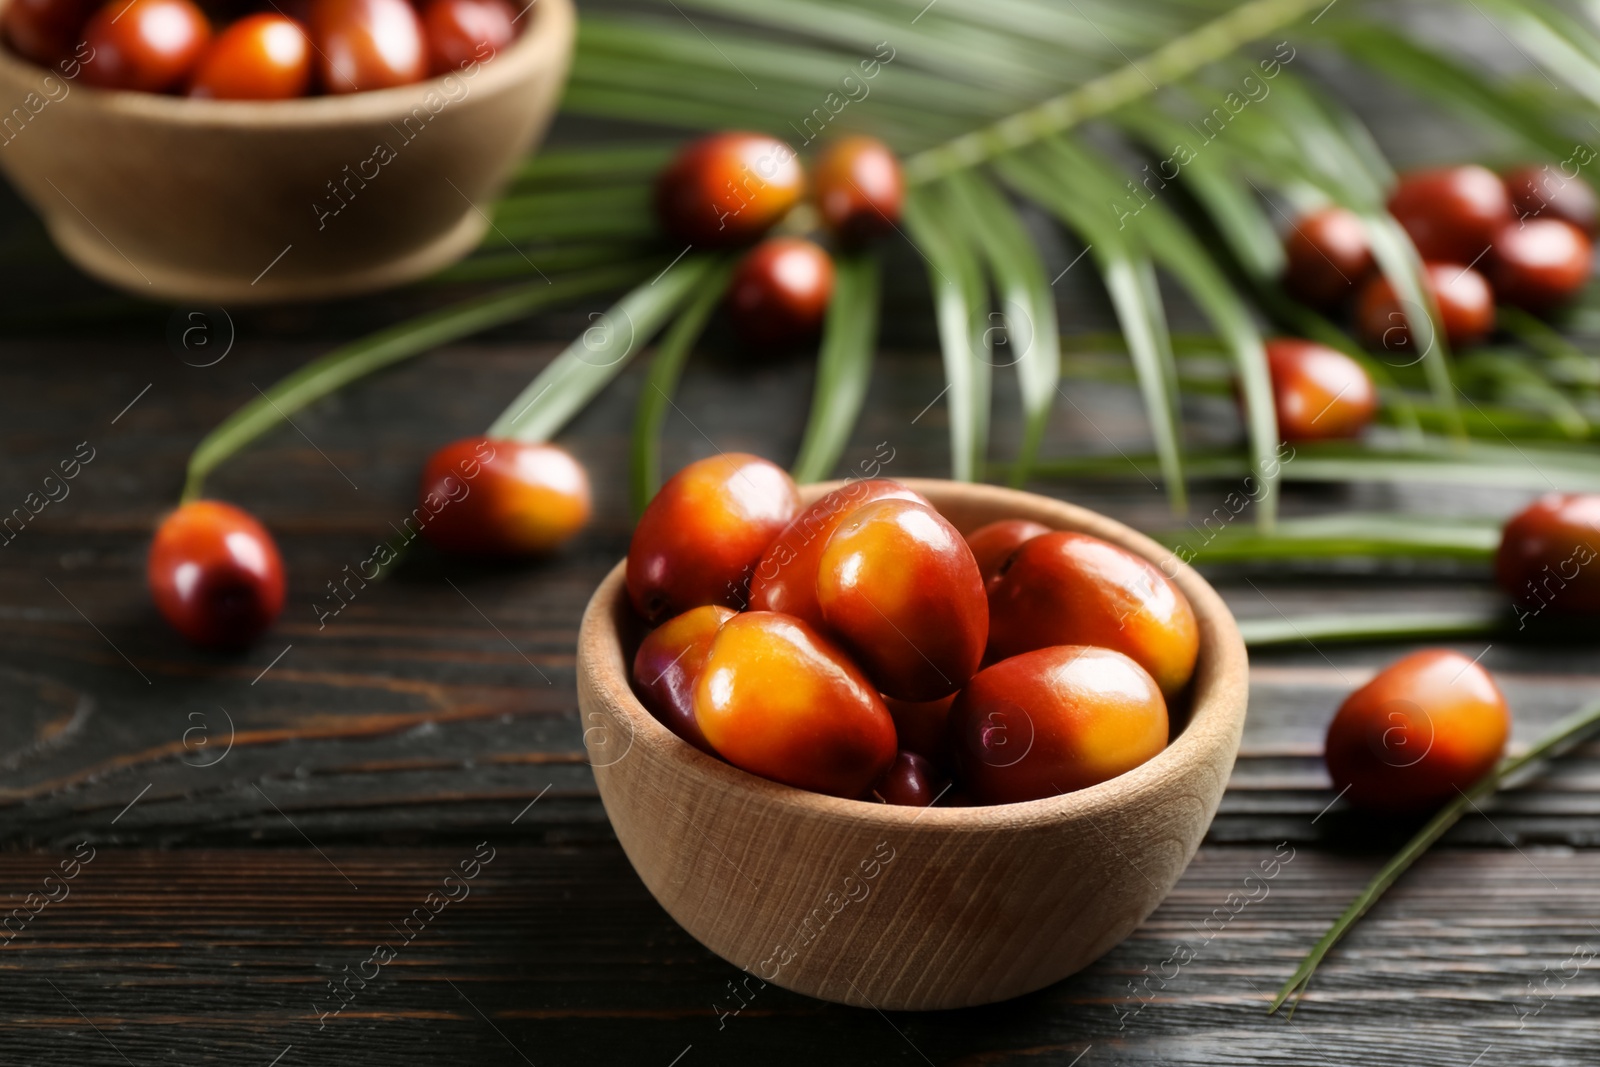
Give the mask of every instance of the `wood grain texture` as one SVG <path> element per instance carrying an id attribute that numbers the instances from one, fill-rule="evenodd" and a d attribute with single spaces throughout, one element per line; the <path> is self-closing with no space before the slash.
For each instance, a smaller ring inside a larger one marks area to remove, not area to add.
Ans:
<path id="1" fill-rule="evenodd" d="M 490 225 L 484 211 L 550 122 L 564 85 L 576 30 L 572 0 L 540 0 L 521 37 L 492 60 L 442 78 L 380 91 L 272 102 L 209 101 L 147 93 L 101 91 L 0 50 L 0 97 L 26 119 L 1 133 L 0 168 L 39 212 L 61 252 L 88 273 L 143 299 L 251 304 L 326 299 L 388 288 L 428 276 L 474 249 Z"/>

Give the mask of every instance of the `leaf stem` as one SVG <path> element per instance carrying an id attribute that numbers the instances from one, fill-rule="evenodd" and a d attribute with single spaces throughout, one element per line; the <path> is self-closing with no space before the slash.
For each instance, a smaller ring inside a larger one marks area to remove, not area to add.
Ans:
<path id="1" fill-rule="evenodd" d="M 1478 800 L 1494 792 L 1509 778 L 1527 766 L 1559 753 L 1600 727 L 1600 701 L 1580 709 L 1521 755 L 1504 761 L 1439 811 L 1379 872 L 1333 923 L 1278 993 L 1269 1008 L 1269 1014 L 1274 1013 L 1293 995 L 1297 1005 L 1311 976 L 1325 956 L 1398 878 L 1476 804 Z"/>
<path id="2" fill-rule="evenodd" d="M 914 184 L 925 183 L 1060 132 L 1157 91 L 1160 86 L 1174 82 L 1325 5 L 1326 0 L 1252 0 L 1153 51 L 1146 56 L 1021 112 L 912 156 L 905 165 L 906 180 Z"/>

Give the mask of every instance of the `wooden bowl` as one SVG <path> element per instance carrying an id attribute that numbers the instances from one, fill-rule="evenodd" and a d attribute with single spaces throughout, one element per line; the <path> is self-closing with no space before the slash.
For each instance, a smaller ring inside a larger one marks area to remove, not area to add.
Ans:
<path id="1" fill-rule="evenodd" d="M 40 215 L 61 252 L 84 271 L 114 286 L 151 299 L 228 304 L 323 299 L 382 289 L 424 277 L 471 251 L 489 228 L 487 208 L 554 114 L 571 56 L 576 25 L 571 0 L 538 0 L 520 37 L 493 59 L 458 73 L 388 90 L 267 102 L 197 100 L 147 93 L 99 90 L 0 50 L 0 169 Z"/>
<path id="2" fill-rule="evenodd" d="M 578 645 L 578 692 L 587 749 L 611 825 L 641 879 L 671 916 L 712 951 L 758 978 L 820 999 L 883 1009 L 943 1009 L 1000 1001 L 1043 987 L 1083 968 L 1131 933 L 1171 890 L 1199 846 L 1222 797 L 1240 742 L 1247 697 L 1247 654 L 1235 624 L 1219 596 L 1198 574 L 1173 560 L 1166 567 L 1191 602 L 1200 624 L 1200 651 L 1188 721 L 1166 749 L 1137 769 L 1086 790 L 1019 804 L 960 808 L 894 807 L 815 794 L 761 779 L 700 753 L 657 722 L 635 698 L 627 678 L 639 628 L 628 603 L 621 563 L 602 582 L 585 612 Z M 1023 518 L 1104 538 L 1160 565 L 1171 553 L 1120 523 L 1070 504 L 1007 489 L 934 480 L 907 480 L 963 532 L 1001 518 Z M 841 483 L 805 487 L 808 503 Z"/>

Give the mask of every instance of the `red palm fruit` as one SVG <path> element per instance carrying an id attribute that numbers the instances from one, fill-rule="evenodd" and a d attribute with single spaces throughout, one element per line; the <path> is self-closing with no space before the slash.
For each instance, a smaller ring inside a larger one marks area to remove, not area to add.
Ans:
<path id="1" fill-rule="evenodd" d="M 695 717 L 710 746 L 730 763 L 754 774 L 797 787 L 846 798 L 860 798 L 896 757 L 894 722 L 868 680 L 843 651 L 798 619 L 769 612 L 746 612 L 726 621 L 715 637 L 695 690 Z"/>
<path id="2" fill-rule="evenodd" d="M 1075 532 L 1053 532 L 1033 538 L 1018 549 L 990 592 L 989 662 L 998 662 L 1038 648 L 1061 645 L 1093 645 L 1123 652 L 1151 674 L 1168 700 L 1180 692 L 1191 678 L 1198 655 L 1200 629 L 1185 595 L 1150 562 L 1102 539 Z"/>
<path id="3" fill-rule="evenodd" d="M 989 523 L 965 536 L 986 585 L 993 581 L 1016 549 L 1032 538 L 1050 532 L 1050 528 L 1040 523 L 1022 519 L 1011 519 Z"/>
<path id="4" fill-rule="evenodd" d="M 860 244 L 887 233 L 898 226 L 904 195 L 904 180 L 898 160 L 890 149 L 876 138 L 857 134 L 835 141 L 825 148 L 813 166 L 814 200 L 826 226 L 845 244 Z"/>
<path id="5" fill-rule="evenodd" d="M 1576 226 L 1592 238 L 1600 212 L 1600 204 L 1592 187 L 1584 180 L 1554 171 L 1548 166 L 1542 167 L 1530 164 L 1513 169 L 1505 174 L 1504 179 L 1511 197 L 1515 214 L 1524 221 L 1534 218 L 1556 218 Z"/>
<path id="6" fill-rule="evenodd" d="M 476 62 L 483 62 L 492 58 L 516 37 L 518 11 L 508 0 L 431 0 L 423 7 L 422 23 L 429 54 L 432 74 L 438 75 L 467 70 Z"/>
<path id="7" fill-rule="evenodd" d="M 729 132 L 710 135 L 686 145 L 658 176 L 655 187 L 655 210 L 662 227 L 674 238 L 704 247 L 722 247 L 747 243 L 762 235 L 800 201 L 805 185 L 804 171 L 793 149 L 781 141 L 756 133 Z"/>
<path id="8" fill-rule="evenodd" d="M 147 581 L 156 607 L 171 626 L 194 645 L 218 648 L 241 648 L 265 631 L 281 612 L 285 597 L 285 578 L 281 558 L 271 535 L 254 517 L 239 508 L 216 501 L 204 500 L 185 504 L 166 517 L 157 529 L 147 560 Z"/>
<path id="9" fill-rule="evenodd" d="M 1529 611 L 1519 612 L 1523 619 L 1548 607 L 1557 612 L 1573 614 L 1600 614 L 1600 568 L 1593 565 L 1600 552 L 1600 495 L 1548 493 L 1506 522 L 1495 560 L 1496 582 L 1516 603 Z"/>
<path id="10" fill-rule="evenodd" d="M 1537 218 L 1507 224 L 1496 234 L 1490 271 L 1495 293 L 1502 303 L 1533 312 L 1547 311 L 1569 301 L 1580 292 L 1589 280 L 1594 262 L 1591 240 L 1579 227 L 1555 218 Z"/>
<path id="11" fill-rule="evenodd" d="M 759 456 L 731 452 L 693 462 L 669 479 L 647 506 L 634 531 L 627 559 L 627 587 L 635 610 L 653 623 L 707 603 L 742 608 L 747 600 L 752 572 L 767 547 L 799 510 L 799 493 L 788 473 Z"/>
<path id="12" fill-rule="evenodd" d="M 798 617 L 818 630 L 826 627 L 816 593 L 818 566 L 831 535 L 851 512 L 868 503 L 883 499 L 907 499 L 930 506 L 925 498 L 895 481 L 884 479 L 853 481 L 825 495 L 799 514 L 773 539 L 754 570 L 750 590 L 749 605 L 752 610 L 778 612 Z"/>
<path id="13" fill-rule="evenodd" d="M 192 73 L 212 37 L 211 26 L 202 11 L 188 0 L 110 0 L 92 17 L 84 31 L 84 40 L 94 54 L 84 63 L 82 77 L 87 84 L 101 88 L 163 93 L 180 87 Z"/>
<path id="14" fill-rule="evenodd" d="M 259 13 L 242 18 L 223 29 L 201 57 L 188 86 L 189 96 L 200 98 L 244 100 L 288 99 L 306 95 L 311 81 L 311 43 L 305 32 L 296 21 L 275 13 Z"/>
<path id="15" fill-rule="evenodd" d="M 703 751 L 715 754 L 693 715 L 695 689 L 717 633 L 725 622 L 736 614 L 732 609 L 718 605 L 704 605 L 688 611 L 662 624 L 645 637 L 633 659 L 632 680 L 641 701 L 654 716 L 676 734 Z"/>
<path id="16" fill-rule="evenodd" d="M 1336 790 L 1346 791 L 1352 804 L 1383 813 L 1405 814 L 1427 809 L 1454 798 L 1491 769 L 1504 752 L 1510 725 L 1506 702 L 1490 675 L 1473 661 L 1452 651 L 1438 649 L 1415 652 L 1390 665 L 1345 700 L 1328 728 L 1325 759 Z"/>
<path id="17" fill-rule="evenodd" d="M 929 760 L 914 752 L 900 751 L 889 767 L 871 787 L 870 797 L 890 805 L 928 807 L 949 788 L 948 778 Z"/>
<path id="18" fill-rule="evenodd" d="M 851 512 L 833 533 L 819 563 L 816 596 L 827 627 L 855 657 L 881 692 L 901 700 L 928 701 L 956 692 L 977 669 L 983 655 L 988 626 L 988 609 L 983 582 L 972 554 L 957 530 L 929 506 L 903 499 L 886 499 L 867 504 Z"/>
<path id="19" fill-rule="evenodd" d="M 821 328 L 834 289 L 835 273 L 832 257 L 814 242 L 798 237 L 770 237 L 745 254 L 731 280 L 726 298 L 730 321 L 742 340 L 753 345 L 789 345 L 814 336 Z"/>
<path id="20" fill-rule="evenodd" d="M 951 712 L 949 743 L 955 759 L 958 782 L 976 803 L 1012 803 L 1052 796 L 1092 786 L 1133 769 L 1158 754 L 1167 744 L 1169 727 L 1166 703 L 1154 679 L 1129 657 L 1104 647 L 1052 646 L 1006 659 L 977 673 L 959 695 Z"/>
<path id="21" fill-rule="evenodd" d="M 1495 326 L 1494 294 L 1487 280 L 1476 270 L 1453 263 L 1434 262 L 1425 265 L 1424 281 L 1438 305 L 1447 342 L 1454 348 L 1468 347 L 1485 339 Z M 1421 308 L 1402 308 L 1387 279 L 1374 277 L 1362 293 L 1357 314 L 1359 329 L 1370 346 L 1405 352 L 1412 347 L 1406 313 L 1421 314 Z"/>
<path id="22" fill-rule="evenodd" d="M 318 57 L 319 80 L 325 92 L 339 94 L 382 89 L 418 82 L 429 74 L 429 56 L 419 15 L 407 0 L 312 0 L 309 27 Z"/>
<path id="23" fill-rule="evenodd" d="M 54 66 L 72 57 L 84 37 L 84 28 L 98 5 L 96 0 L 11 0 L 0 19 L 6 41 L 21 56 L 43 66 Z"/>
<path id="24" fill-rule="evenodd" d="M 568 453 L 554 445 L 475 437 L 452 442 L 436 451 L 429 459 L 420 482 L 418 512 L 428 515 L 423 530 L 430 542 L 443 551 L 467 555 L 510 557 L 551 552 L 577 534 L 587 522 L 591 511 L 590 483 L 583 467 Z"/>
<path id="25" fill-rule="evenodd" d="M 1333 308 L 1355 294 L 1374 270 L 1374 261 L 1363 224 L 1355 214 L 1341 207 L 1331 206 L 1310 212 L 1299 219 L 1285 242 L 1286 264 L 1284 279 L 1286 288 L 1295 296 L 1308 304 L 1325 309 Z"/>
<path id="26" fill-rule="evenodd" d="M 1287 442 L 1359 437 L 1377 411 L 1378 395 L 1366 370 L 1347 354 L 1321 344 L 1294 338 L 1280 338 L 1267 341 L 1266 351 L 1280 433 Z"/>
<path id="27" fill-rule="evenodd" d="M 1408 233 L 1423 259 L 1472 264 L 1489 248 L 1497 230 L 1513 216 L 1510 196 L 1501 178 L 1483 166 L 1467 165 L 1413 171 L 1403 175 L 1387 207 Z"/>

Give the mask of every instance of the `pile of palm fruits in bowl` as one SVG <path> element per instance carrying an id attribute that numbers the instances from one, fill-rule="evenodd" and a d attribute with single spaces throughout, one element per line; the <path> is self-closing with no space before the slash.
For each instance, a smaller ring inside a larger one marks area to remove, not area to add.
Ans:
<path id="1" fill-rule="evenodd" d="M 1006 803 L 1038 799 L 1089 787 L 1131 770 L 1161 752 L 1186 700 L 1199 649 L 1199 628 L 1188 600 L 1158 567 L 1107 541 L 1018 519 L 993 523 L 962 536 L 922 495 L 886 478 L 850 481 L 805 507 L 789 474 L 758 456 L 725 453 L 690 464 L 666 483 L 647 507 L 634 532 L 626 563 L 627 598 L 649 630 L 632 658 L 632 683 L 642 704 L 684 742 L 750 773 L 803 789 L 845 798 L 905 805 Z"/>
<path id="2" fill-rule="evenodd" d="M 490 59 L 519 36 L 522 12 L 508 0 L 330 0 L 304 0 L 255 8 L 232 0 L 9 0 L 0 21 L 6 45 L 19 56 L 94 87 L 227 100 L 274 100 L 392 88 L 472 68 Z"/>
<path id="3" fill-rule="evenodd" d="M 1476 164 L 1414 171 L 1403 175 L 1388 201 L 1388 211 L 1404 229 L 1422 260 L 1424 290 L 1436 305 L 1445 339 L 1454 348 L 1470 347 L 1488 338 L 1495 328 L 1497 304 L 1543 315 L 1571 301 L 1587 283 L 1591 272 L 1597 212 L 1596 195 L 1585 181 L 1550 167 L 1522 166 L 1501 175 Z M 1348 314 L 1364 342 L 1377 350 L 1419 352 L 1428 346 L 1412 342 L 1411 329 L 1424 308 L 1408 307 L 1379 269 L 1367 231 L 1358 216 L 1340 207 L 1325 207 L 1300 217 L 1286 241 L 1285 287 L 1303 302 L 1332 314 Z"/>

